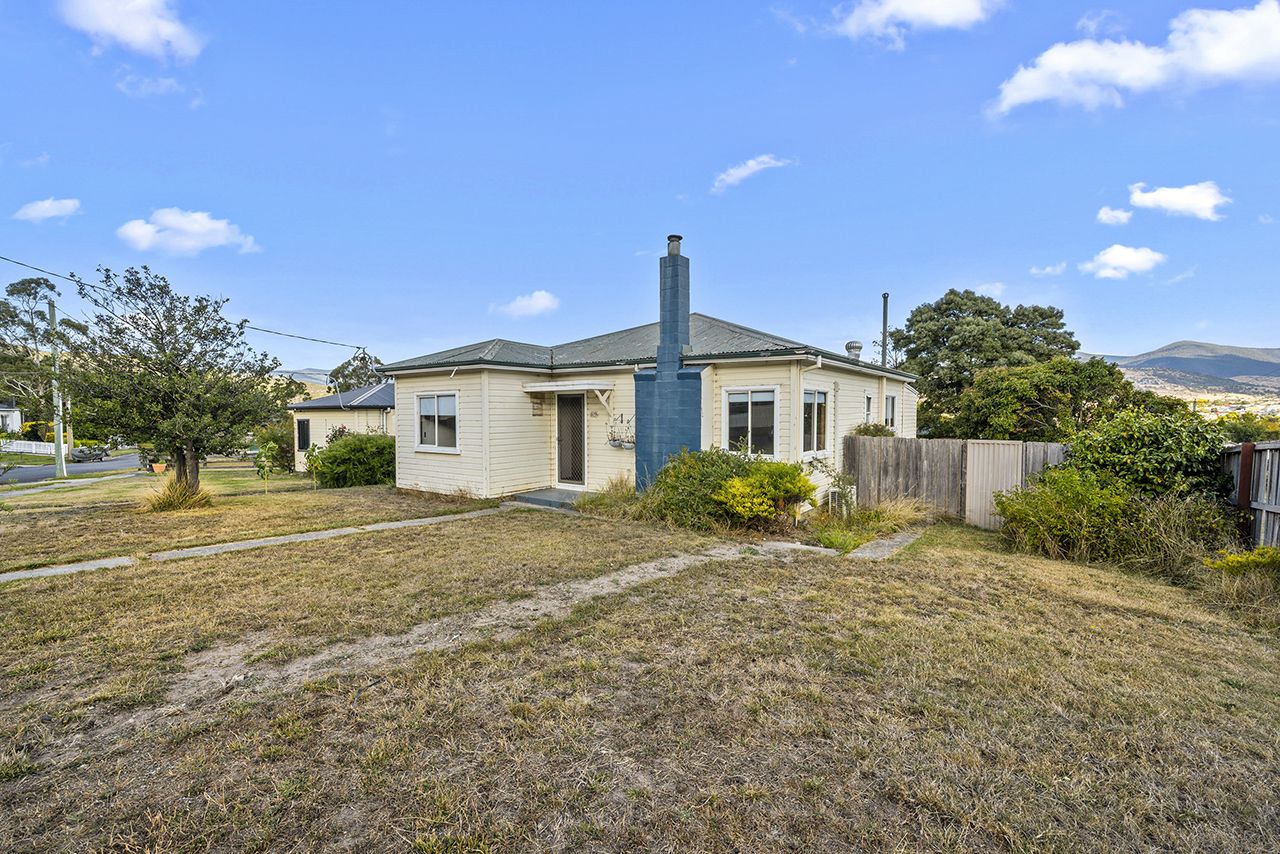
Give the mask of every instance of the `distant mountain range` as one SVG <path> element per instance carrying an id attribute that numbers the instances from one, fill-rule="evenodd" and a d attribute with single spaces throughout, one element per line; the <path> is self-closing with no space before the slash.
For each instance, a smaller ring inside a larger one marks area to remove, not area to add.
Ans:
<path id="1" fill-rule="evenodd" d="M 1191 341 L 1179 341 L 1152 351 L 1133 356 L 1100 355 L 1100 357 L 1119 366 L 1137 386 L 1166 393 L 1219 393 L 1274 396 L 1280 393 L 1280 348 L 1250 348 Z M 1092 354 L 1082 354 L 1079 358 L 1090 358 Z"/>

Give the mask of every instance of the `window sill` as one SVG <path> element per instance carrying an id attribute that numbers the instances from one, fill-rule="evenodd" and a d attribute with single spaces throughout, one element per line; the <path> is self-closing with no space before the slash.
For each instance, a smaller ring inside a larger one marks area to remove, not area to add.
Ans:
<path id="1" fill-rule="evenodd" d="M 457 448 L 434 446 L 417 445 L 414 449 L 416 453 L 426 453 L 452 455 L 460 455 L 461 451 Z"/>
<path id="2" fill-rule="evenodd" d="M 802 461 L 807 461 L 817 459 L 827 459 L 831 458 L 832 454 L 830 450 L 802 452 Z"/>

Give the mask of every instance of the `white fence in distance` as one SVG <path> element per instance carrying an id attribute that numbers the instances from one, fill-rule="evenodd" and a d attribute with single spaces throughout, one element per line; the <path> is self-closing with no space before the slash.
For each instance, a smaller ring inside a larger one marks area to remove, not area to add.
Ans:
<path id="1" fill-rule="evenodd" d="M 0 451 L 15 453 L 22 453 L 52 456 L 55 452 L 55 444 L 48 442 L 38 442 L 22 440 L 7 440 L 0 440 Z"/>

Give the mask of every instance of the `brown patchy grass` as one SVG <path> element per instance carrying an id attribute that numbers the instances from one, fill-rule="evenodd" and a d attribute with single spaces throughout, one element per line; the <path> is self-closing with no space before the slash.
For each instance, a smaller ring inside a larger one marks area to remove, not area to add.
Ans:
<path id="1" fill-rule="evenodd" d="M 713 563 L 587 606 L 512 639 L 423 655 L 405 667 L 325 678 L 298 690 L 248 700 L 230 695 L 215 715 L 183 717 L 116 752 L 55 775 L 18 767 L 0 789 L 15 847 L 114 847 L 125 850 L 324 849 L 459 851 L 556 850 L 1124 850 L 1260 851 L 1280 848 L 1280 684 L 1275 637 L 1248 631 L 1166 584 L 1086 567 L 995 552 L 989 537 L 939 526 L 893 561 L 872 564 L 803 556 L 788 564 L 761 559 Z M 591 538 L 571 536 L 575 552 Z"/>
<path id="2" fill-rule="evenodd" d="M 0 514 L 0 572 L 112 556 L 135 555 L 162 550 L 376 522 L 438 515 L 475 509 L 495 504 L 459 496 L 429 495 L 380 486 L 316 491 L 304 476 L 272 476 L 267 493 L 253 470 L 215 469 L 202 475 L 202 486 L 212 494 L 211 507 L 165 512 L 150 512 L 143 503 L 167 482 L 164 477 L 152 475 L 59 489 L 5 500 L 12 512 Z"/>

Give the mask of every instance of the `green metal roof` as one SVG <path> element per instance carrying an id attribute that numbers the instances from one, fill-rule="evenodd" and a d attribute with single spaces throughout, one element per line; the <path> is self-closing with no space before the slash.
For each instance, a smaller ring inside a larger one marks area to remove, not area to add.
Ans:
<path id="1" fill-rule="evenodd" d="M 437 368 L 479 366 L 540 368 L 549 371 L 596 366 L 641 364 L 655 361 L 659 335 L 659 323 L 653 323 L 549 347 L 500 339 L 494 339 L 384 365 L 377 369 L 382 373 L 396 373 Z M 686 361 L 756 357 L 772 355 L 815 355 L 838 364 L 913 380 L 914 375 L 876 365 L 699 313 L 690 316 L 690 350 L 684 357 Z"/>

